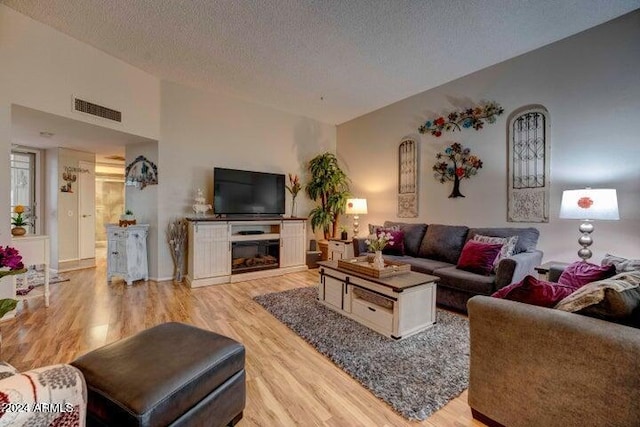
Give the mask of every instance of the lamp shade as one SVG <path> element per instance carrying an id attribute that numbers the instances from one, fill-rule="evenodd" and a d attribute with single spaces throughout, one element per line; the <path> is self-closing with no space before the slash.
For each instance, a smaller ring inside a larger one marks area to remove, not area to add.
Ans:
<path id="1" fill-rule="evenodd" d="M 617 200 L 617 194 L 615 189 L 589 189 L 569 190 L 563 191 L 560 213 L 559 217 L 567 219 L 598 220 L 618 220 L 619 216 Z"/>
<path id="2" fill-rule="evenodd" d="M 350 215 L 354 215 L 367 214 L 367 203 L 366 199 L 351 198 L 353 199 L 347 199 L 345 214 Z"/>

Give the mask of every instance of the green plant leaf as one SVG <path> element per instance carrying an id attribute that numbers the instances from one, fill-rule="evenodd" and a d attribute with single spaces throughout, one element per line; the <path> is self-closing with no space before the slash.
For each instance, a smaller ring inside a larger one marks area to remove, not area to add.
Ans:
<path id="1" fill-rule="evenodd" d="M 15 309 L 17 305 L 17 300 L 13 299 L 0 299 L 0 318 L 4 317 L 7 313 Z"/>
<path id="2" fill-rule="evenodd" d="M 310 178 L 305 188 L 305 192 L 310 199 L 316 201 L 318 206 L 312 209 L 309 215 L 313 231 L 321 227 L 325 233 L 325 237 L 329 237 L 329 230 L 332 224 L 334 225 L 333 235 L 336 231 L 338 215 L 344 212 L 346 204 L 346 200 L 349 195 L 349 179 L 339 165 L 336 157 L 333 153 L 327 152 L 314 157 L 309 163 L 307 167 L 310 174 Z"/>

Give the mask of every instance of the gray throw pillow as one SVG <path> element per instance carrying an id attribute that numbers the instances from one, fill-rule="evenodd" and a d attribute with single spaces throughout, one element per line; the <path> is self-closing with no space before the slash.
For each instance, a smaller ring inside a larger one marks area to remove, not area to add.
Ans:
<path id="1" fill-rule="evenodd" d="M 523 252 L 530 252 L 536 249 L 540 231 L 532 227 L 489 227 L 487 228 L 470 228 L 468 239 L 472 239 L 477 234 L 489 236 L 506 238 L 513 236 L 518 236 L 518 240 L 515 247 L 514 254 L 517 254 Z"/>
<path id="2" fill-rule="evenodd" d="M 637 270 L 640 270 L 640 259 L 628 259 L 609 254 L 606 254 L 601 263 L 602 266 L 614 265 L 617 273 L 626 272 Z"/>

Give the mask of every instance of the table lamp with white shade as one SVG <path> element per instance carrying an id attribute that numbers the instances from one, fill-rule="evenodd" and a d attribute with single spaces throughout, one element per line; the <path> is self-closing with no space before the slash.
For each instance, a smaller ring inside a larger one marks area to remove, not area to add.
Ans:
<path id="1" fill-rule="evenodd" d="M 585 261 L 592 257 L 592 253 L 589 247 L 593 242 L 590 235 L 594 229 L 593 220 L 618 220 L 619 216 L 616 189 L 595 189 L 587 188 L 576 190 L 567 190 L 563 192 L 560 213 L 559 217 L 566 219 L 580 219 L 584 222 L 580 225 L 579 230 L 582 234 L 578 241 L 582 247 L 578 252 L 578 256 Z"/>
<path id="2" fill-rule="evenodd" d="M 359 215 L 363 214 L 367 214 L 367 203 L 366 199 L 356 198 L 347 199 L 345 214 L 349 215 L 353 215 L 353 237 L 357 237 L 359 232 L 359 221 Z"/>

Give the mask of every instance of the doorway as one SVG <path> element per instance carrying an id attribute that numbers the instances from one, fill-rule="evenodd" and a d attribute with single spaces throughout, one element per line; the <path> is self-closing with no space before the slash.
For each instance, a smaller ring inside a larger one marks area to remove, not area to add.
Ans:
<path id="1" fill-rule="evenodd" d="M 95 184 L 96 204 L 96 218 L 95 225 L 96 247 L 96 257 L 102 257 L 107 243 L 106 224 L 118 223 L 121 214 L 124 213 L 125 203 L 124 183 L 125 179 L 124 172 L 124 163 L 120 164 L 102 164 L 98 163 L 96 166 Z"/>

